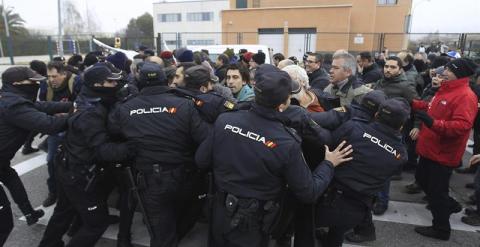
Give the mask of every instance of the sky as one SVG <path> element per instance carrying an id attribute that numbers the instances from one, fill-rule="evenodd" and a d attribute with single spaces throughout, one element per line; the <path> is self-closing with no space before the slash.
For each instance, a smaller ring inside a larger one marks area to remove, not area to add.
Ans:
<path id="1" fill-rule="evenodd" d="M 452 33 L 473 32 L 480 33 L 480 4 L 480 0 L 413 0 L 413 7 L 412 32 L 427 33 L 438 31 L 441 33 Z M 88 5 L 89 14 L 95 16 L 97 23 L 100 28 L 99 32 L 113 33 L 121 29 L 126 27 L 130 19 L 141 15 L 146 12 L 152 13 L 153 9 L 153 2 L 158 2 L 163 0 L 72 0 L 76 5 L 81 15 L 86 16 Z M 6 7 L 14 7 L 14 12 L 19 13 L 21 17 L 25 20 L 28 28 L 36 29 L 53 34 L 57 31 L 57 0 L 4 0 Z M 174 2 L 183 0 L 168 0 Z"/>

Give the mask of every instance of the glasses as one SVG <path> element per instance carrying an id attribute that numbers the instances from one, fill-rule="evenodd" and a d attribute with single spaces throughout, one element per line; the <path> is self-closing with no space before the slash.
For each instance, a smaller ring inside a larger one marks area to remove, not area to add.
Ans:
<path id="1" fill-rule="evenodd" d="M 311 64 L 312 63 L 316 63 L 316 61 L 308 60 L 307 60 L 304 62 Z"/>

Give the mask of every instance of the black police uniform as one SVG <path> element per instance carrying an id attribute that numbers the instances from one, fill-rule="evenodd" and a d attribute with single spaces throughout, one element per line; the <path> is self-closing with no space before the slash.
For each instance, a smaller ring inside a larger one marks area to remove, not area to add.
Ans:
<path id="1" fill-rule="evenodd" d="M 209 123 L 213 123 L 220 114 L 225 112 L 234 110 L 236 109 L 236 105 L 216 92 L 212 91 L 204 93 L 199 90 L 190 89 L 179 87 L 172 89 L 172 92 L 180 96 L 190 98 L 194 102 L 195 106 L 203 120 Z"/>
<path id="2" fill-rule="evenodd" d="M 374 195 L 383 188 L 385 181 L 398 171 L 407 158 L 406 150 L 402 141 L 400 132 L 378 122 L 369 122 L 363 119 L 354 118 L 344 124 L 335 131 L 332 138 L 338 143 L 344 140 L 351 145 L 354 151 L 352 160 L 335 169 L 335 174 L 330 188 L 323 201 L 318 205 L 316 218 L 317 226 L 328 226 L 329 230 L 326 246 L 341 246 L 344 233 L 358 224 L 371 215 L 369 213 L 372 206 Z"/>
<path id="3" fill-rule="evenodd" d="M 178 246 L 177 223 L 182 215 L 183 207 L 186 207 L 194 194 L 187 178 L 191 172 L 196 170 L 194 164 L 194 154 L 197 147 L 208 134 L 208 125 L 200 118 L 193 101 L 170 93 L 170 88 L 166 86 L 150 86 L 142 89 L 136 97 L 122 104 L 111 118 L 120 126 L 121 132 L 129 141 L 134 141 L 138 146 L 138 153 L 134 163 L 135 167 L 139 172 L 140 187 L 144 187 L 142 193 L 148 219 L 153 228 L 154 236 L 150 242 L 150 246 Z"/>
<path id="4" fill-rule="evenodd" d="M 279 120 L 275 110 L 253 104 L 252 109 L 221 114 L 215 123 L 213 131 L 201 146 L 197 152 L 196 160 L 199 167 L 206 168 L 213 164 L 213 169 L 216 185 L 219 191 L 216 197 L 213 213 L 213 238 L 214 246 L 266 246 L 270 225 L 275 217 L 277 202 L 285 188 L 287 183 L 290 190 L 303 202 L 314 202 L 327 186 L 332 175 L 333 167 L 330 162 L 325 161 L 313 172 L 313 176 L 303 158 L 301 150 L 299 137 L 290 129 L 284 126 Z"/>
<path id="5" fill-rule="evenodd" d="M 35 212 L 28 198 L 25 188 L 17 173 L 10 165 L 10 161 L 23 144 L 32 130 L 43 133 L 52 134 L 62 131 L 66 128 L 67 117 L 55 117 L 47 115 L 69 111 L 71 104 L 59 103 L 34 103 L 38 90 L 38 85 L 27 85 L 17 86 L 10 84 L 8 79 L 15 79 L 9 81 L 22 81 L 29 78 L 34 71 L 26 72 L 28 68 L 18 67 L 14 67 L 5 71 L 2 76 L 3 84 L 0 93 L 0 180 L 7 188 L 10 192 L 13 199 L 24 215 L 31 216 Z M 0 220 L 2 226 L 0 228 L 0 245 L 3 245 L 13 227 L 13 221 L 11 213 L 10 204 L 2 189 L 0 193 Z M 20 78 L 24 73 L 26 78 Z"/>
<path id="6" fill-rule="evenodd" d="M 108 206 L 106 200 L 106 188 L 110 188 L 103 178 L 102 170 L 109 168 L 111 164 L 129 159 L 132 152 L 127 143 L 112 143 L 107 133 L 107 118 L 109 108 L 114 101 L 114 93 L 116 89 L 112 88 L 110 92 L 94 91 L 91 86 L 86 84 L 82 88 L 80 93 L 75 102 L 75 111 L 68 121 L 68 128 L 64 145 L 64 152 L 57 156 L 56 161 L 58 188 L 58 200 L 54 212 L 48 224 L 43 237 L 39 245 L 40 247 L 53 246 L 63 246 L 62 236 L 67 231 L 74 216 L 78 214 L 83 224 L 66 246 L 94 246 L 109 225 L 108 214 Z M 102 70 L 102 73 L 111 73 L 108 69 L 94 67 L 89 70 Z M 89 73 L 87 69 L 85 76 Z"/>

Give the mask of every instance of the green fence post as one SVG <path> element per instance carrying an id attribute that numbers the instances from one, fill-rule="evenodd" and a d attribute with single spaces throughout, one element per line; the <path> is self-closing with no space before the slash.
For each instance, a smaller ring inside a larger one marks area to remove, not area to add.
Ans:
<path id="1" fill-rule="evenodd" d="M 54 60 L 53 59 L 53 54 L 52 43 L 52 39 L 50 35 L 48 36 L 47 37 L 47 48 L 50 61 Z"/>

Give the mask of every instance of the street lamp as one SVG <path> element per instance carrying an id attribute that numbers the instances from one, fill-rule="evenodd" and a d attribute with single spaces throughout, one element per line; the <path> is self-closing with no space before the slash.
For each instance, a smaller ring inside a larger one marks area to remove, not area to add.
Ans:
<path id="1" fill-rule="evenodd" d="M 58 54 L 61 58 L 62 57 L 64 56 L 63 43 L 63 29 L 62 24 L 61 13 L 62 9 L 61 8 L 61 0 L 58 0 Z"/>
<path id="2" fill-rule="evenodd" d="M 9 31 L 8 18 L 7 20 L 6 8 L 4 2 L 4 0 L 2 0 L 2 11 L 6 35 L 7 41 L 7 48 L 10 59 L 11 66 L 12 65 L 14 65 L 12 41 Z"/>

